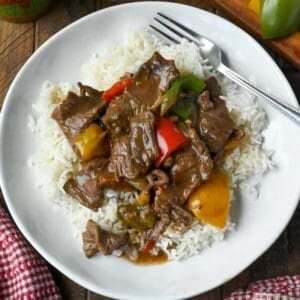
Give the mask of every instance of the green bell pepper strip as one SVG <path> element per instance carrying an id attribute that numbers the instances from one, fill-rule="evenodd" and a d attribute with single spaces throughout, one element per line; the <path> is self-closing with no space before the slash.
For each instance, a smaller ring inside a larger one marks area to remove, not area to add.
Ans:
<path id="1" fill-rule="evenodd" d="M 194 99 L 182 99 L 181 101 L 177 101 L 173 107 L 172 107 L 171 111 L 179 117 L 184 121 L 186 121 L 190 116 L 192 112 L 193 107 Z"/>
<path id="2" fill-rule="evenodd" d="M 204 90 L 205 86 L 205 85 L 204 81 L 203 81 L 192 74 L 187 74 L 182 76 L 176 80 L 175 81 L 169 90 L 163 95 L 159 101 L 161 103 L 160 110 L 160 114 L 163 116 L 175 103 L 177 99 L 179 94 L 182 90 L 186 90 L 195 92 L 195 93 L 199 94 Z"/>
<path id="3" fill-rule="evenodd" d="M 260 18 L 262 31 L 264 39 L 278 38 L 286 36 L 300 29 L 300 0 L 260 0 L 263 2 L 262 5 Z"/>

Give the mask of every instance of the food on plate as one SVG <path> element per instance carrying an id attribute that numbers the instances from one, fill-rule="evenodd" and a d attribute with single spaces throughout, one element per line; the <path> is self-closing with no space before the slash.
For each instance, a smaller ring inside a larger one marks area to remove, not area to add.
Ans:
<path id="1" fill-rule="evenodd" d="M 226 226 L 230 205 L 229 177 L 225 172 L 217 168 L 211 175 L 209 180 L 201 185 L 188 199 L 188 207 L 199 220 L 217 227 L 222 228 Z"/>
<path id="2" fill-rule="evenodd" d="M 214 241 L 223 239 L 225 231 L 234 227 L 230 219 L 231 200 L 237 188 L 255 192 L 255 187 L 245 181 L 254 174 L 262 174 L 272 165 L 268 153 L 260 147 L 263 141 L 261 134 L 266 123 L 264 112 L 248 94 L 214 73 L 208 64 L 203 60 L 193 44 L 184 41 L 178 46 L 168 46 L 151 35 L 141 33 L 133 36 L 127 45 L 113 48 L 102 57 L 95 57 L 83 70 L 88 71 L 87 84 L 80 83 L 76 87 L 46 83 L 40 100 L 35 107 L 39 115 L 35 121 L 31 118 L 31 128 L 38 133 L 44 145 L 31 160 L 40 178 L 40 185 L 49 189 L 48 196 L 64 207 L 82 237 L 83 252 L 88 257 L 99 255 L 122 255 L 133 261 L 162 261 L 166 258 L 179 259 L 196 254 Z M 129 47 L 136 44 L 134 51 Z"/>

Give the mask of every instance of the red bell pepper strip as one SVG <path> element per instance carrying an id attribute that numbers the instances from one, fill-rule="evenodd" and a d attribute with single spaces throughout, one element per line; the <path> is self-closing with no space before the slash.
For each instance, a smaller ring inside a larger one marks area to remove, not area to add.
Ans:
<path id="1" fill-rule="evenodd" d="M 128 78 L 119 81 L 114 84 L 108 89 L 103 93 L 102 98 L 107 102 L 108 102 L 114 97 L 121 94 L 122 92 L 132 84 L 132 79 Z"/>
<path id="2" fill-rule="evenodd" d="M 147 253 L 153 249 L 156 243 L 154 242 L 156 241 L 154 241 L 150 239 L 151 240 L 148 240 L 146 241 L 144 246 L 142 250 L 142 252 Z"/>
<path id="3" fill-rule="evenodd" d="M 159 150 L 159 156 L 156 161 L 156 167 L 159 167 L 162 162 L 172 153 L 184 145 L 188 142 L 188 138 L 181 133 L 173 122 L 165 118 L 159 118 L 156 125 L 156 134 L 157 142 Z"/>

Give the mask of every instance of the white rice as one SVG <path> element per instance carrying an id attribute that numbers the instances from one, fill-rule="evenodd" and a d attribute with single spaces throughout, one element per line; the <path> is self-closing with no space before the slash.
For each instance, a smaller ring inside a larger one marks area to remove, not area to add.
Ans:
<path id="1" fill-rule="evenodd" d="M 28 163 L 35 170 L 37 186 L 45 193 L 45 197 L 61 207 L 74 225 L 75 236 L 79 237 L 89 219 L 96 221 L 102 228 L 116 232 L 124 230 L 117 217 L 118 199 L 122 198 L 127 201 L 134 201 L 136 194 L 118 193 L 111 191 L 107 192 L 107 203 L 98 212 L 94 212 L 84 207 L 65 193 L 63 189 L 64 184 L 71 174 L 73 165 L 78 159 L 56 123 L 50 116 L 54 108 L 64 97 L 68 91 L 78 89 L 68 83 L 57 83 L 45 82 L 39 98 L 33 106 L 34 113 L 29 117 L 28 125 L 34 134 L 38 135 L 40 143 L 38 151 L 31 158 Z M 201 56 L 195 45 L 183 40 L 181 44 L 169 46 L 146 32 L 132 34 L 124 39 L 124 42 L 107 49 L 101 49 L 101 53 L 95 54 L 82 69 L 82 81 L 100 90 L 106 89 L 116 81 L 126 72 L 134 73 L 156 50 L 167 59 L 174 59 L 177 67 L 180 71 L 189 71 L 201 78 L 205 78 L 213 74 L 213 70 Z M 237 125 L 241 127 L 248 137 L 247 142 L 241 150 L 237 149 L 228 156 L 223 166 L 231 175 L 231 180 L 233 192 L 240 188 L 256 196 L 259 177 L 272 167 L 271 153 L 263 149 L 263 132 L 267 124 L 265 111 L 255 102 L 255 97 L 221 76 L 217 76 L 222 88 L 225 100 L 231 116 Z M 228 222 L 226 228 L 219 229 L 196 220 L 187 231 L 173 231 L 171 225 L 158 241 L 156 250 L 161 249 L 167 253 L 170 259 L 180 259 L 197 254 L 203 249 L 208 247 L 215 241 L 223 240 L 226 231 L 233 228 L 234 224 Z"/>

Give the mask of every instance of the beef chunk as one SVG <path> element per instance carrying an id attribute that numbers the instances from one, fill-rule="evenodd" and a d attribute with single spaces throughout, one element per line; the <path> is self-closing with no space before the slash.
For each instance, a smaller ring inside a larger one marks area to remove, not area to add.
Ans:
<path id="1" fill-rule="evenodd" d="M 100 186 L 104 188 L 107 188 L 123 192 L 132 192 L 136 190 L 136 189 L 124 180 L 119 178 L 113 173 L 109 171 L 108 166 L 107 164 L 98 174 L 98 181 Z"/>
<path id="2" fill-rule="evenodd" d="M 104 158 L 96 158 L 86 162 L 85 162 L 80 165 L 81 167 L 81 172 L 79 173 L 82 173 L 86 175 L 92 173 L 94 174 L 97 173 L 98 170 L 103 169 L 103 167 L 107 165 L 108 160 Z"/>
<path id="3" fill-rule="evenodd" d="M 127 236 L 123 235 L 115 234 L 104 230 L 99 227 L 99 225 L 92 220 L 88 220 L 86 227 L 86 231 L 82 233 L 83 246 L 83 250 L 87 258 L 94 256 L 98 252 L 104 255 L 110 255 L 115 250 L 119 249 L 127 243 Z"/>
<path id="4" fill-rule="evenodd" d="M 126 89 L 122 94 L 112 99 L 102 119 L 102 121 L 108 130 L 110 135 L 113 137 L 121 134 L 128 133 L 129 129 L 130 118 L 135 115 L 137 115 L 142 112 L 140 107 L 138 101 L 131 97 L 131 96 Z"/>
<path id="5" fill-rule="evenodd" d="M 152 107 L 157 98 L 167 90 L 175 79 L 179 76 L 179 72 L 175 66 L 174 61 L 166 60 L 158 53 L 155 53 L 147 62 L 143 64 L 134 76 L 132 85 L 121 95 L 113 99 L 110 103 L 106 113 L 103 118 L 104 123 L 111 135 L 117 135 L 121 133 L 128 132 L 130 118 L 148 110 Z"/>
<path id="6" fill-rule="evenodd" d="M 210 155 L 208 150 L 204 142 L 202 141 L 194 128 L 188 128 L 187 131 L 188 136 L 191 140 L 191 144 L 190 145 L 196 154 L 198 159 L 198 165 L 200 172 L 202 181 L 203 180 L 207 180 L 209 177 L 212 171 L 213 167 L 213 162 Z"/>
<path id="7" fill-rule="evenodd" d="M 169 214 L 164 214 L 160 216 L 160 218 L 155 225 L 155 227 L 154 228 L 149 230 L 146 235 L 146 240 L 156 241 L 158 240 L 160 235 L 165 231 L 170 223 L 170 218 Z"/>
<path id="8" fill-rule="evenodd" d="M 100 112 L 104 111 L 106 106 L 105 102 L 101 98 L 101 93 L 98 91 L 91 88 L 91 87 L 80 85 L 81 93 L 79 96 L 73 92 L 69 92 L 65 100 L 56 107 L 52 113 L 52 117 L 59 125 L 64 134 L 70 143 L 73 145 L 73 141 L 76 136 L 85 129 L 98 117 Z"/>
<path id="9" fill-rule="evenodd" d="M 97 100 L 101 99 L 102 94 L 103 93 L 87 85 L 83 85 L 80 81 L 78 84 L 78 86 L 80 90 L 80 96 L 83 97 L 89 97 L 94 99 Z"/>
<path id="10" fill-rule="evenodd" d="M 186 136 L 190 138 L 191 141 L 189 145 L 177 152 L 174 157 L 174 163 L 170 171 L 173 186 L 174 186 L 175 193 L 178 203 L 183 204 L 188 198 L 193 191 L 200 185 L 202 181 L 208 179 L 213 167 L 212 160 L 208 151 L 205 145 L 201 140 L 197 134 L 196 130 L 192 128 L 186 128 L 181 123 L 180 128 Z"/>
<path id="11" fill-rule="evenodd" d="M 170 203 L 174 202 L 174 190 L 169 187 L 168 189 L 164 189 L 160 188 L 156 189 L 155 192 L 154 203 L 153 208 L 156 213 L 157 214 L 161 216 L 165 214 L 168 214 L 169 216 L 170 210 Z"/>
<path id="12" fill-rule="evenodd" d="M 65 184 L 64 188 L 66 192 L 74 198 L 81 204 L 95 211 L 102 206 L 102 197 L 103 199 L 102 191 L 98 185 L 97 178 L 84 178 L 84 176 L 76 176 L 76 178 L 72 178 L 68 180 Z"/>
<path id="13" fill-rule="evenodd" d="M 131 186 L 123 180 L 119 180 L 114 174 L 108 171 L 108 160 L 101 158 L 97 158 L 85 163 L 81 163 L 81 169 L 73 174 L 75 175 L 67 181 L 64 187 L 65 191 L 83 205 L 95 211 L 102 206 L 103 202 L 103 193 L 105 188 L 110 188 L 127 192 L 133 190 Z"/>
<path id="14" fill-rule="evenodd" d="M 157 188 L 155 191 L 154 203 L 153 208 L 154 212 L 158 215 L 158 219 L 153 229 L 148 230 L 147 234 L 146 235 L 146 241 L 150 241 L 156 242 L 161 234 L 166 230 L 171 221 L 170 216 L 170 203 L 173 201 L 174 197 L 173 191 L 169 188 L 167 189 Z"/>
<path id="15" fill-rule="evenodd" d="M 217 79 L 215 77 L 211 76 L 206 81 L 205 79 L 206 89 L 209 93 L 213 99 L 218 97 L 222 94 L 221 92 L 221 88 L 218 83 Z"/>
<path id="16" fill-rule="evenodd" d="M 130 123 L 130 136 L 129 134 L 131 152 L 133 156 L 135 161 L 144 169 L 141 173 L 146 173 L 152 164 L 158 156 L 158 149 L 156 143 L 156 139 L 154 126 L 155 120 L 154 114 L 149 111 L 136 116 L 131 118 Z"/>
<path id="17" fill-rule="evenodd" d="M 198 100 L 200 107 L 201 105 L 201 109 L 203 112 L 207 112 L 214 108 L 214 104 L 210 99 L 210 95 L 208 91 L 204 91 L 200 96 Z"/>
<path id="18" fill-rule="evenodd" d="M 113 142 L 110 161 L 109 170 L 115 173 L 119 177 L 124 177 L 130 179 L 136 178 L 146 173 L 153 163 L 158 155 L 158 151 L 156 143 L 156 139 L 154 131 L 155 116 L 149 111 L 131 118 L 130 123 L 130 133 L 114 139 Z"/>
<path id="19" fill-rule="evenodd" d="M 172 83 L 177 79 L 179 75 L 179 71 L 177 69 L 173 60 L 167 60 L 162 57 L 158 52 L 155 52 L 151 58 L 147 62 L 142 65 L 134 77 L 134 85 L 128 91 L 137 99 L 141 99 L 146 110 L 153 105 L 159 95 L 165 93 L 169 88 Z"/>
<path id="20" fill-rule="evenodd" d="M 87 230 L 82 233 L 82 242 L 83 242 L 82 246 L 85 256 L 89 258 L 95 255 L 98 251 L 97 243 L 96 241 L 96 237 L 99 236 L 99 228 L 97 224 L 94 221 L 90 220 L 87 222 L 86 229 Z"/>
<path id="21" fill-rule="evenodd" d="M 171 170 L 171 175 L 172 181 L 174 185 L 174 189 L 176 190 L 176 196 L 178 199 L 179 203 L 184 203 L 192 192 L 200 185 L 201 181 L 201 173 L 199 167 L 199 162 L 196 154 L 190 146 L 189 148 L 176 154 L 175 158 L 175 162 Z"/>
<path id="22" fill-rule="evenodd" d="M 187 211 L 182 207 L 176 203 L 176 196 L 175 198 L 176 192 L 173 186 L 166 189 L 157 189 L 155 192 L 154 204 L 153 208 L 155 212 L 159 217 L 154 228 L 148 231 L 146 236 L 146 240 L 158 241 L 159 237 L 166 229 L 172 220 L 178 225 L 182 225 L 189 226 L 193 221 L 193 216 Z"/>
<path id="23" fill-rule="evenodd" d="M 174 203 L 172 203 L 171 206 L 171 217 L 172 219 L 176 224 L 188 226 L 192 224 L 194 219 L 194 218 L 192 215 L 192 214 L 182 207 Z"/>
<path id="24" fill-rule="evenodd" d="M 232 133 L 234 129 L 234 123 L 230 117 L 224 101 L 218 97 L 220 93 L 220 88 L 219 88 L 215 79 L 210 79 L 210 84 L 206 87 L 210 90 L 204 92 L 199 96 L 198 101 L 200 107 L 199 114 L 199 128 L 201 137 L 204 141 L 211 152 L 215 154 L 221 151 L 224 147 L 228 139 Z"/>
<path id="25" fill-rule="evenodd" d="M 123 181 L 116 177 L 114 173 L 109 172 L 108 167 L 108 159 L 100 158 L 96 158 L 88 162 L 85 162 L 81 164 L 81 171 L 77 172 L 80 174 L 83 174 L 87 176 L 93 176 L 97 177 L 99 185 L 102 187 L 107 188 L 111 188 L 116 190 L 125 191 L 133 191 L 129 184 L 124 181 Z"/>
<path id="26" fill-rule="evenodd" d="M 64 187 L 65 191 L 83 205 L 95 211 L 102 206 L 103 198 L 103 190 L 99 184 L 98 175 L 99 171 L 104 168 L 107 163 L 107 159 L 96 159 L 84 164 L 81 170 L 75 173 L 74 176 L 67 181 Z"/>

